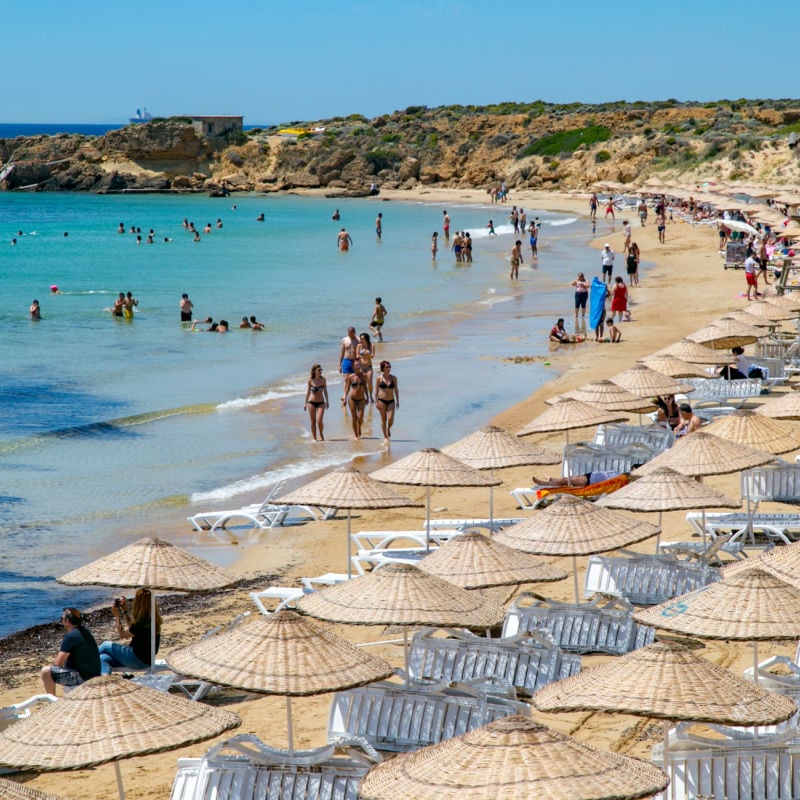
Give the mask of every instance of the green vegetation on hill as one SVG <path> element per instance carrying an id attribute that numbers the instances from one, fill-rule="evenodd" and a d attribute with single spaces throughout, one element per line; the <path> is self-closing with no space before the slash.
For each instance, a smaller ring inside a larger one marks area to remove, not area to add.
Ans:
<path id="1" fill-rule="evenodd" d="M 574 129 L 558 132 L 540 137 L 527 146 L 520 152 L 519 157 L 538 155 L 554 156 L 566 153 L 572 153 L 581 145 L 590 146 L 597 143 L 608 141 L 611 137 L 612 131 L 604 126 L 593 125 L 588 127 Z"/>

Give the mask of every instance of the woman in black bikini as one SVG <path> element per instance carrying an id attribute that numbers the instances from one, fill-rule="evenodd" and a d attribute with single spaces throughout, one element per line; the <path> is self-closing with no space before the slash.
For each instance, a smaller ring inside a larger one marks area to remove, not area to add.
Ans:
<path id="1" fill-rule="evenodd" d="M 391 429 L 394 420 L 395 410 L 399 408 L 399 390 L 397 378 L 391 374 L 391 363 L 385 360 L 380 362 L 380 374 L 376 381 L 374 394 L 376 406 L 380 412 L 383 433 L 385 442 L 389 442 L 391 435 Z"/>
<path id="2" fill-rule="evenodd" d="M 343 401 L 350 410 L 354 435 L 357 440 L 361 438 L 362 427 L 365 407 L 367 402 L 366 382 L 360 361 L 354 361 L 355 372 L 346 375 L 345 382 L 345 397 Z"/>
<path id="3" fill-rule="evenodd" d="M 323 418 L 325 410 L 329 407 L 327 385 L 326 379 L 322 375 L 322 366 L 316 363 L 311 369 L 304 406 L 304 410 L 308 410 L 310 419 L 312 438 L 317 441 L 319 433 L 319 440 L 324 442 L 323 427 Z"/>

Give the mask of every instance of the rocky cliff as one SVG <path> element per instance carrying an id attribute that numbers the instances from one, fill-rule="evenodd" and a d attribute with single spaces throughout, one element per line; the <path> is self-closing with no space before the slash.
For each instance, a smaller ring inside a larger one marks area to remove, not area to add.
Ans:
<path id="1" fill-rule="evenodd" d="M 487 188 L 504 180 L 510 188 L 584 189 L 601 180 L 633 183 L 658 172 L 690 180 L 710 175 L 723 180 L 756 180 L 784 184 L 800 182 L 800 147 L 790 147 L 800 130 L 800 101 L 745 101 L 704 103 L 614 103 L 592 106 L 536 103 L 487 106 L 412 107 L 372 119 L 356 116 L 292 124 L 292 133 L 281 133 L 281 126 L 238 133 L 226 139 L 202 138 L 185 119 L 175 118 L 126 127 L 97 138 L 65 135 L 0 140 L 0 162 L 13 165 L 1 185 L 6 189 L 102 191 L 281 191 L 302 188 L 320 189 L 331 195 L 364 195 L 373 182 L 388 188 L 412 188 L 422 185 Z"/>

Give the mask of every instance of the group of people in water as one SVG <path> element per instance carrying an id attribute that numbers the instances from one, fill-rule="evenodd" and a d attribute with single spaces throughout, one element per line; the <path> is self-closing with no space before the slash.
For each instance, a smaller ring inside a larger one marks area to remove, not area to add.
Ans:
<path id="1" fill-rule="evenodd" d="M 400 402 L 398 379 L 391 371 L 391 363 L 387 360 L 382 360 L 379 365 L 379 375 L 375 378 L 374 371 L 375 346 L 368 331 L 357 335 L 355 328 L 351 326 L 341 341 L 338 370 L 343 378 L 342 407 L 350 413 L 353 435 L 356 440 L 362 439 L 365 411 L 369 405 L 374 404 L 380 414 L 382 435 L 387 445 L 390 441 L 395 414 Z M 308 411 L 313 441 L 324 441 L 324 415 L 330 404 L 327 382 L 321 364 L 314 364 L 311 368 L 304 400 L 304 410 Z M 370 326 L 382 342 L 381 329 L 386 310 L 378 296 Z"/>

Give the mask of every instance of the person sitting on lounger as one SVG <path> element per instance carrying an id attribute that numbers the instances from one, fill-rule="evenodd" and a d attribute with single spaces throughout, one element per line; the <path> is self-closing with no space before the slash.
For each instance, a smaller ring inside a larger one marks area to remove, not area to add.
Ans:
<path id="1" fill-rule="evenodd" d="M 681 437 L 696 431 L 700 429 L 702 425 L 702 421 L 693 411 L 691 407 L 688 403 L 683 403 L 679 405 L 680 422 L 674 430 L 676 437 Z"/>

